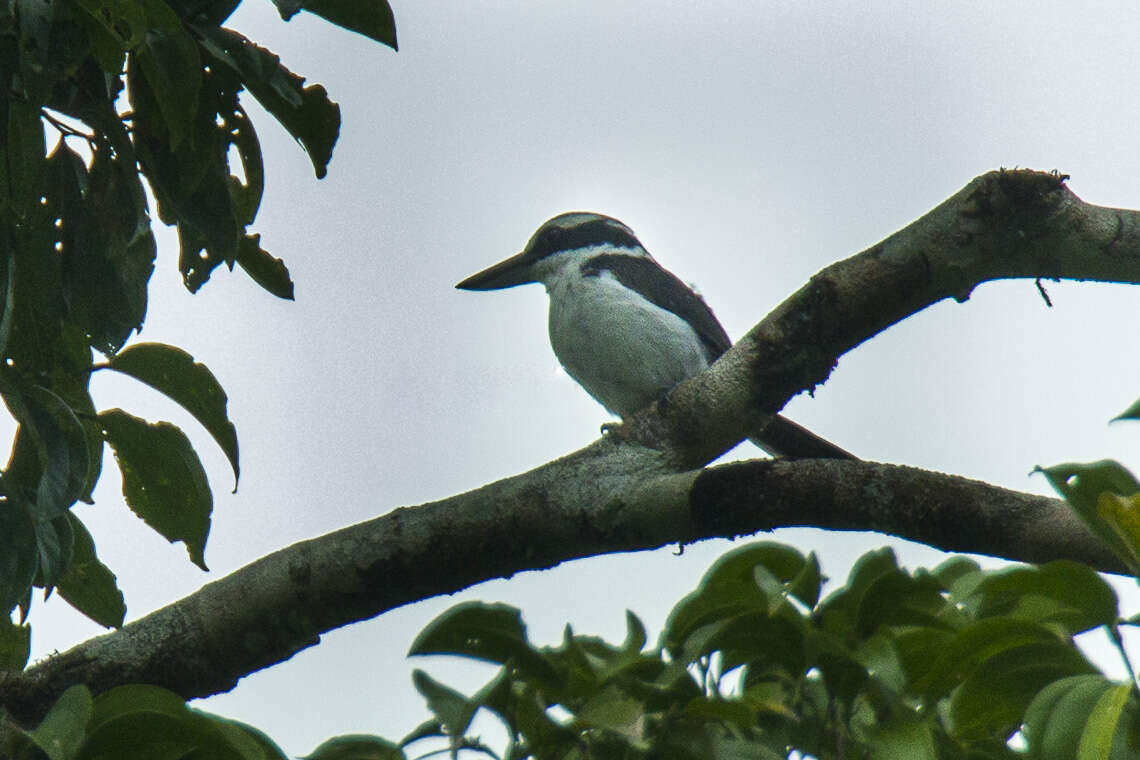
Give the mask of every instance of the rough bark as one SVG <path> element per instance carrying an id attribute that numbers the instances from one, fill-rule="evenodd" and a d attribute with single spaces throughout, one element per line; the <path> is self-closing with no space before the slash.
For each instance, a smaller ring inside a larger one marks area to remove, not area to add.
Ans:
<path id="1" fill-rule="evenodd" d="M 98 692 L 121 683 L 144 682 L 162 685 L 190 698 L 228 690 L 240 677 L 318 642 L 321 633 L 404 604 L 524 570 L 550 567 L 568 559 L 755 532 L 788 525 L 880 531 L 949 550 L 985 553 L 1029 562 L 1071 557 L 1112 572 L 1121 568 L 1057 500 L 1013 492 L 961 478 L 886 464 L 831 461 L 759 461 L 699 469 L 765 423 L 794 394 L 823 382 L 841 355 L 900 319 L 944 298 L 966 299 L 977 283 L 1006 276 L 1140 282 L 1140 213 L 1083 204 L 1056 175 L 1019 171 L 986 173 L 925 216 L 871 249 L 827 268 L 768 316 L 707 372 L 675 389 L 666 402 L 638 416 L 620 432 L 562 459 L 448 500 L 407 508 L 280 550 L 118 631 L 91 640 L 0 682 L 0 703 L 22 719 L 35 720 L 69 684 L 84 682 Z"/>

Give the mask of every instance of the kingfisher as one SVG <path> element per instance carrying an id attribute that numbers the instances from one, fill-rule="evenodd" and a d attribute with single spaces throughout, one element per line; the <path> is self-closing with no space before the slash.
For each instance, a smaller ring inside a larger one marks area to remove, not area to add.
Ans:
<path id="1" fill-rule="evenodd" d="M 520 253 L 458 282 L 457 289 L 473 291 L 496 290 L 534 282 L 543 283 L 549 296 L 548 332 L 553 351 L 566 372 L 609 412 L 625 420 L 662 398 L 678 383 L 704 370 L 732 345 L 727 333 L 699 294 L 662 266 L 647 251 L 629 227 L 612 217 L 588 212 L 567 212 L 554 217 L 540 226 Z M 856 459 L 853 455 L 778 414 L 754 442 L 770 454 L 794 457 Z"/>

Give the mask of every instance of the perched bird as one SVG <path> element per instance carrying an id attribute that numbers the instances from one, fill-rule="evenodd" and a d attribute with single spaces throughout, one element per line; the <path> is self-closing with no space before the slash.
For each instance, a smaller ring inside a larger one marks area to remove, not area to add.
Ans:
<path id="1" fill-rule="evenodd" d="M 595 213 L 571 212 L 551 218 L 536 231 L 522 252 L 460 282 L 456 287 L 465 290 L 492 290 L 541 281 L 550 298 L 548 325 L 552 349 L 568 374 L 609 411 L 625 420 L 664 396 L 673 386 L 705 369 L 731 346 L 731 341 L 709 307 L 696 292 L 654 260 L 628 226 L 613 218 Z M 799 457 L 855 458 L 849 453 L 782 416 L 776 416 L 755 442 L 771 454 Z"/>

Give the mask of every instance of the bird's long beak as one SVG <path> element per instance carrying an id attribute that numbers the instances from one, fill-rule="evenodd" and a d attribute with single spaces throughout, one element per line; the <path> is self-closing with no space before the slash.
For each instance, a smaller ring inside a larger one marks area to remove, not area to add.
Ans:
<path id="1" fill-rule="evenodd" d="M 457 289 L 480 291 L 506 288 L 535 281 L 532 274 L 531 261 L 525 251 L 492 266 L 467 278 L 456 285 Z"/>

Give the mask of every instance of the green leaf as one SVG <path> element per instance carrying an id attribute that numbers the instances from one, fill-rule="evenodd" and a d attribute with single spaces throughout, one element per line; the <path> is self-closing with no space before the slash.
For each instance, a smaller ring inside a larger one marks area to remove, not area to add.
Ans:
<path id="1" fill-rule="evenodd" d="M 199 97 L 202 81 L 202 65 L 195 42 L 183 28 L 177 16 L 160 0 L 149 0 L 148 5 L 155 9 L 162 8 L 164 17 L 162 25 L 152 25 L 144 35 L 143 44 L 132 51 L 131 55 L 136 56 L 155 96 L 166 127 L 171 148 L 175 148 L 192 133 L 194 119 L 198 113 Z"/>
<path id="2" fill-rule="evenodd" d="M 21 671 L 25 667 L 30 655 L 30 642 L 31 630 L 29 626 L 14 624 L 6 613 L 0 616 L 0 678 L 5 671 Z"/>
<path id="3" fill-rule="evenodd" d="M 1097 499 L 1097 515 L 1128 550 L 1129 556 L 1140 557 L 1140 494 L 1125 496 L 1108 492 L 1102 492 Z"/>
<path id="4" fill-rule="evenodd" d="M 1025 711 L 1042 688 L 1061 678 L 1095 672 L 1095 668 L 1073 647 L 1054 641 L 1028 644 L 996 653 L 982 662 L 952 694 L 949 707 L 954 736 L 965 740 L 989 737 L 1004 739 L 1022 722 Z"/>
<path id="5" fill-rule="evenodd" d="M 386 0 L 273 0 L 282 18 L 287 21 L 301 9 L 314 13 L 339 26 L 356 32 L 389 46 L 394 49 L 398 49 L 394 16 L 390 7 Z"/>
<path id="6" fill-rule="evenodd" d="M 106 627 L 120 627 L 124 621 L 126 609 L 124 597 L 117 585 L 115 574 L 99 561 L 96 555 L 94 542 L 88 530 L 74 513 L 69 513 L 67 518 L 71 521 L 74 537 L 72 558 L 67 570 L 57 584 L 59 595 L 72 606 L 94 621 Z"/>
<path id="7" fill-rule="evenodd" d="M 74 536 L 66 514 L 47 521 L 38 522 L 36 536 L 38 557 L 36 577 L 33 582 L 36 586 L 44 587 L 48 594 L 62 576 L 71 562 Z"/>
<path id="8" fill-rule="evenodd" d="M 239 222 L 244 225 L 253 224 L 264 193 L 264 168 L 260 144 L 252 122 L 243 108 L 235 102 L 233 110 L 226 120 L 228 135 L 241 163 L 241 174 L 244 178 L 244 182 L 231 170 L 228 187 L 230 191 L 232 207 Z M 227 163 L 229 158 L 227 150 Z"/>
<path id="9" fill-rule="evenodd" d="M 253 124 L 237 100 L 241 83 L 236 73 L 223 64 L 206 66 L 192 117 L 186 124 L 187 139 L 178 141 L 168 131 L 161 101 L 161 90 L 153 88 L 138 56 L 132 56 L 126 71 L 134 114 L 134 135 L 140 161 L 154 191 L 161 219 L 168 224 L 177 224 L 181 250 L 178 264 L 187 288 L 195 293 L 209 278 L 213 270 L 223 262 L 232 269 L 247 227 L 256 215 L 264 188 L 264 172 L 259 142 Z M 231 165 L 236 157 L 241 167 Z M 201 24 L 201 16 L 190 14 Z"/>
<path id="10" fill-rule="evenodd" d="M 10 99 L 37 105 L 45 102 L 56 84 L 74 70 L 86 54 L 86 42 L 80 28 L 71 21 L 68 4 L 43 2 L 32 0 L 15 0 L 7 4 L 16 14 L 18 21 L 14 24 L 8 19 L 5 46 L 9 51 L 5 57 L 18 53 L 19 70 L 15 71 L 15 60 L 5 66 Z M 12 44 L 15 30 L 19 33 L 18 52 Z"/>
<path id="11" fill-rule="evenodd" d="M 900 568 L 880 575 L 867 585 L 855 613 L 856 635 L 863 639 L 869 637 L 882 626 L 897 626 L 952 627 L 956 612 L 942 595 L 943 587 L 932 575 L 913 577 Z"/>
<path id="12" fill-rule="evenodd" d="M 279 747 L 260 730 L 245 723 L 189 707 L 191 713 L 213 723 L 223 739 L 237 754 L 243 760 L 290 760 Z"/>
<path id="13" fill-rule="evenodd" d="M 187 288 L 193 293 L 206 282 L 214 268 L 223 263 L 232 267 L 244 227 L 238 216 L 247 213 L 248 198 L 235 208 L 228 154 L 231 146 L 237 142 L 234 132 L 249 124 L 244 117 L 237 121 L 237 94 L 240 84 L 224 66 L 216 66 L 207 61 L 192 134 L 175 149 L 171 144 L 158 99 L 135 56 L 128 59 L 127 74 L 128 91 L 133 110 L 134 138 L 139 160 L 157 199 L 160 218 L 168 224 L 177 224 L 180 243 L 179 267 Z"/>
<path id="14" fill-rule="evenodd" d="M 236 261 L 257 284 L 270 293 L 282 299 L 294 300 L 294 286 L 287 268 L 282 260 L 274 257 L 260 247 L 260 235 L 246 235 L 239 245 Z"/>
<path id="15" fill-rule="evenodd" d="M 828 631 L 843 636 L 854 635 L 863 597 L 874 581 L 883 576 L 900 572 L 893 550 L 887 547 L 865 553 L 859 558 L 852 567 L 845 585 L 832 593 L 819 604 L 819 612 L 822 625 Z"/>
<path id="16" fill-rule="evenodd" d="M 976 561 L 964 556 L 954 556 L 947 559 L 940 564 L 931 573 L 948 589 L 952 588 L 954 584 L 967 577 L 979 573 L 980 567 Z"/>
<path id="17" fill-rule="evenodd" d="M 86 729 L 93 712 L 93 698 L 88 688 L 83 685 L 76 685 L 67 689 L 55 703 L 38 727 L 29 734 L 37 746 L 44 751 L 50 760 L 71 760 L 76 757 L 85 739 Z"/>
<path id="18" fill-rule="evenodd" d="M 680 656 L 682 662 L 693 662 L 714 652 L 722 652 L 724 669 L 728 670 L 743 664 L 768 672 L 779 669 L 786 678 L 798 678 L 806 668 L 806 659 L 803 626 L 784 616 L 770 617 L 765 613 L 747 612 L 734 616 L 721 618 L 696 629 L 686 640 Z"/>
<path id="19" fill-rule="evenodd" d="M 9 498 L 0 501 L 0 615 L 7 616 L 27 594 L 35 575 L 37 566 L 37 550 L 35 522 L 28 510 L 20 501 Z"/>
<path id="20" fill-rule="evenodd" d="M 1097 573 L 1085 564 L 1062 560 L 1039 566 L 1015 567 L 987 574 L 970 594 L 958 600 L 980 618 L 1000 616 L 1025 619 L 1047 624 L 1061 625 L 1070 636 L 1101 625 L 1111 625 L 1118 618 L 1117 597 L 1111 586 Z"/>
<path id="21" fill-rule="evenodd" d="M 689 640 L 708 626 L 752 611 L 766 616 L 779 612 L 796 620 L 801 614 L 787 603 L 786 596 L 794 596 L 810 608 L 818 600 L 821 578 L 815 556 L 807 558 L 791 547 L 770 542 L 757 542 L 729 552 L 719 559 L 704 575 L 697 589 L 675 605 L 668 618 L 661 639 L 662 645 L 678 657 L 682 648 L 703 648 L 703 644 Z"/>
<path id="22" fill-rule="evenodd" d="M 250 760 L 251 756 L 237 748 L 215 721 L 186 707 L 183 698 L 157 686 L 133 684 L 114 688 L 96 697 L 82 756 L 84 760 L 110 760 L 114 758 L 158 758 L 173 760 L 185 758 L 208 758 L 212 760 Z"/>
<path id="23" fill-rule="evenodd" d="M 533 675 L 546 680 L 555 679 L 555 674 L 549 664 L 529 643 L 519 609 L 503 604 L 487 604 L 479 602 L 466 602 L 453 607 L 432 621 L 416 638 L 410 648 L 409 655 L 448 654 L 458 655 L 500 664 L 511 662 Z"/>
<path id="24" fill-rule="evenodd" d="M 1140 535 L 1135 535 L 1131 541 L 1122 537 L 1117 525 L 1108 520 L 1101 507 L 1103 494 L 1127 497 L 1140 493 L 1140 485 L 1128 470 L 1110 459 L 1086 464 L 1067 463 L 1047 468 L 1035 468 L 1041 473 L 1098 537 L 1102 539 L 1117 556 L 1126 563 L 1134 574 L 1140 575 Z"/>
<path id="25" fill-rule="evenodd" d="M 2 396 L 19 425 L 10 460 L 5 472 L 5 480 L 10 493 L 14 491 L 30 501 L 37 520 L 44 521 L 62 516 L 83 495 L 88 479 L 90 463 L 86 431 L 68 404 L 52 391 L 36 386 L 9 386 Z"/>
<path id="26" fill-rule="evenodd" d="M 1119 415 L 1113 418 L 1112 421 L 1123 420 L 1140 420 L 1140 399 L 1135 402 Z"/>
<path id="27" fill-rule="evenodd" d="M 150 526 L 170 541 L 185 542 L 191 560 L 206 571 L 203 553 L 209 530 L 212 498 L 205 472 L 188 439 L 176 426 L 163 422 L 150 424 L 119 409 L 113 409 L 99 413 L 99 419 L 122 473 L 124 496 L 129 507 Z"/>
<path id="28" fill-rule="evenodd" d="M 1130 684 L 1117 684 L 1108 689 L 1096 702 L 1083 731 L 1077 753 L 1078 760 L 1101 760 L 1108 757 L 1119 729 L 1122 716 L 1132 690 Z"/>
<path id="29" fill-rule="evenodd" d="M 1072 646 L 1046 627 L 1029 621 L 998 617 L 981 620 L 958 631 L 941 650 L 925 676 L 913 686 L 920 693 L 933 698 L 945 695 L 980 665 L 999 654 L 1033 645 L 1042 645 L 1048 648 L 1055 644 L 1067 649 Z"/>
<path id="30" fill-rule="evenodd" d="M 236 72 L 244 85 L 304 148 L 309 155 L 318 178 L 324 178 L 339 132 L 340 108 L 329 99 L 322 85 L 304 86 L 305 80 L 281 65 L 279 57 L 237 33 L 224 28 L 196 26 L 202 47 L 216 62 Z"/>
<path id="31" fill-rule="evenodd" d="M 587 700 L 575 713 L 576 724 L 586 729 L 604 729 L 616 733 L 631 746 L 643 750 L 649 749 L 649 742 L 646 734 L 647 724 L 646 705 L 617 686 L 611 685 L 603 688 Z"/>
<path id="32" fill-rule="evenodd" d="M 901 647 L 897 636 L 880 633 L 861 643 L 854 653 L 855 658 L 878 683 L 885 690 L 895 695 L 903 694 L 908 686 L 908 675 L 900 653 Z M 911 630 L 924 630 L 916 628 Z"/>
<path id="33" fill-rule="evenodd" d="M 460 693 L 440 683 L 418 668 L 413 673 L 413 682 L 415 687 L 426 700 L 429 708 L 439 719 L 448 735 L 453 740 L 461 739 L 465 733 L 479 706 Z"/>
<path id="34" fill-rule="evenodd" d="M 761 739 L 751 738 L 745 739 L 732 736 L 714 734 L 709 740 L 710 748 L 709 760 L 784 760 L 788 755 L 782 742 L 770 739 L 771 745 L 763 743 Z M 695 757 L 704 757 L 701 753 Z"/>
<path id="35" fill-rule="evenodd" d="M 789 590 L 792 595 L 804 603 L 809 609 L 814 607 L 818 603 L 822 587 L 823 580 L 818 558 L 814 552 L 810 552 L 801 568 L 794 577 L 789 580 Z"/>
<path id="36" fill-rule="evenodd" d="M 914 719 L 910 717 L 903 717 L 876 728 L 873 732 L 870 743 L 870 760 L 938 760 L 939 754 L 936 750 L 932 728 L 930 722 Z"/>
<path id="37" fill-rule="evenodd" d="M 62 145 L 52 153 L 49 198 L 55 201 L 55 212 L 60 220 L 58 234 L 61 251 L 62 302 L 68 304 L 68 317 L 89 336 L 90 345 L 107 354 L 113 354 L 144 321 L 148 298 L 147 287 L 154 268 L 156 249 L 142 185 L 135 171 L 133 157 L 111 152 L 108 148 L 95 149 L 89 172 L 79 156 Z"/>
<path id="38" fill-rule="evenodd" d="M 179 348 L 161 343 L 138 343 L 116 354 L 107 364 L 111 369 L 128 375 L 156 389 L 186 409 L 213 437 L 227 457 L 234 471 L 236 489 L 239 476 L 238 445 L 236 430 L 227 415 L 227 397 L 219 382 L 205 365 L 195 362 L 192 356 Z"/>
<path id="39" fill-rule="evenodd" d="M 310 754 L 302 758 L 302 760 L 405 760 L 406 754 L 396 745 L 379 737 L 362 735 L 346 735 L 327 740 L 320 745 Z"/>
<path id="40" fill-rule="evenodd" d="M 1117 686 L 1100 674 L 1088 674 L 1060 679 L 1043 688 L 1025 710 L 1024 729 L 1031 757 L 1041 760 L 1070 760 L 1077 757 L 1089 717 L 1105 695 L 1110 693 Z"/>
<path id="41" fill-rule="evenodd" d="M 625 640 L 622 646 L 623 651 L 630 654 L 639 654 L 644 647 L 647 641 L 647 634 L 643 623 L 631 610 L 626 611 L 627 632 Z"/>
<path id="42" fill-rule="evenodd" d="M 105 73 L 118 77 L 121 72 L 125 52 L 136 44 L 143 31 L 143 16 L 138 4 L 110 2 L 106 0 L 77 0 L 76 4 L 80 11 L 76 16 L 78 22 L 85 28 L 90 45 L 91 55 Z"/>
<path id="43" fill-rule="evenodd" d="M 38 206 L 42 191 L 46 149 L 43 126 L 41 122 L 39 108 L 29 103 L 7 100 L 7 125 L 4 158 L 6 162 L 8 186 L 6 194 L 11 198 L 18 215 L 23 216 Z"/>

